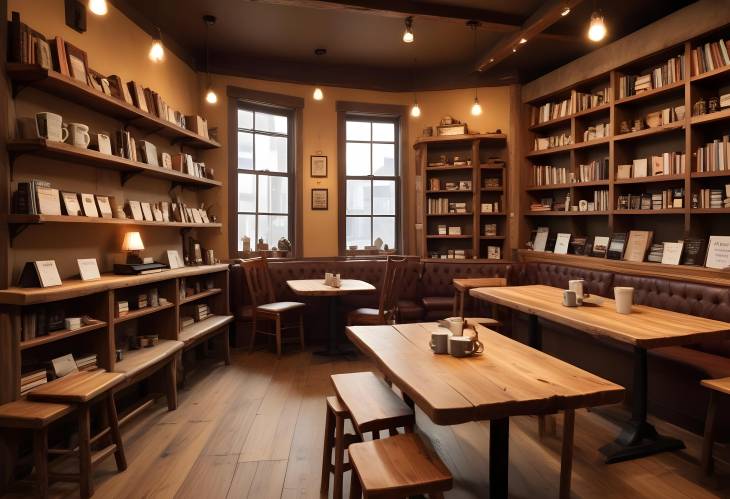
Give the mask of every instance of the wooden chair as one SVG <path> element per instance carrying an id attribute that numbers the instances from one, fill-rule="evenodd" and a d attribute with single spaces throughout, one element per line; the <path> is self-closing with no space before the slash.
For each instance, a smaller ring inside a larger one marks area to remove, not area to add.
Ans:
<path id="1" fill-rule="evenodd" d="M 721 395 L 730 396 L 730 377 L 711 380 L 702 380 L 701 385 L 711 390 L 705 425 L 701 462 L 702 468 L 705 474 L 709 476 L 713 474 L 714 466 L 713 449 L 718 400 Z"/>
<path id="2" fill-rule="evenodd" d="M 396 315 L 398 302 L 402 288 L 402 282 L 406 269 L 407 259 L 404 257 L 398 257 L 388 256 L 386 263 L 386 270 L 381 289 L 379 307 L 378 309 L 370 308 L 360 308 L 351 312 L 348 316 L 348 325 L 384 325 L 394 322 Z"/>
<path id="3" fill-rule="evenodd" d="M 443 499 L 443 492 L 451 489 L 453 482 L 452 476 L 442 461 L 428 449 L 420 437 L 413 433 L 409 433 L 388 438 L 352 444 L 349 448 L 350 461 L 353 471 L 351 480 L 350 499 L 371 498 L 404 498 L 426 494 L 432 499 Z"/>
<path id="4" fill-rule="evenodd" d="M 304 337 L 303 310 L 306 304 L 298 302 L 276 302 L 272 283 L 270 277 L 267 263 L 264 257 L 242 261 L 241 265 L 245 275 L 249 294 L 252 304 L 252 331 L 250 343 L 250 351 L 253 351 L 257 333 L 275 337 L 277 355 L 281 357 L 282 343 L 282 330 L 299 328 L 299 339 L 302 350 L 305 348 Z M 256 327 L 261 320 L 274 322 L 274 332 L 260 330 Z M 283 324 L 283 320 L 296 311 L 298 314 L 298 323 Z"/>
<path id="5" fill-rule="evenodd" d="M 351 418 L 346 408 L 337 397 L 331 396 L 326 399 L 327 406 L 326 414 L 321 483 L 321 496 L 327 497 L 329 489 L 329 475 L 334 474 L 333 498 L 342 498 L 343 474 L 351 469 L 349 462 L 344 462 L 345 449 L 352 443 L 361 441 L 361 437 L 357 434 L 345 433 L 345 422 Z M 333 450 L 334 452 L 334 465 L 333 462 Z"/>

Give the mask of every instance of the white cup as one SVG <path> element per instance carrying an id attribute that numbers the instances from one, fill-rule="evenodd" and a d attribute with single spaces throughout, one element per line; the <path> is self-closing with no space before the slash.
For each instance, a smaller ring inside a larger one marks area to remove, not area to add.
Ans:
<path id="1" fill-rule="evenodd" d="M 62 117 L 58 114 L 47 112 L 41 112 L 36 114 L 37 133 L 39 137 L 44 138 L 50 141 L 59 142 L 65 142 L 69 133 L 67 129 L 63 127 Z"/>
<path id="2" fill-rule="evenodd" d="M 616 311 L 621 314 L 630 314 L 632 310 L 634 287 L 614 287 L 614 294 L 616 307 Z"/>
<path id="3" fill-rule="evenodd" d="M 431 332 L 431 339 L 429 345 L 433 352 L 437 354 L 445 354 L 449 353 L 449 339 L 451 336 L 451 332 L 444 329 L 439 330 Z"/>
<path id="4" fill-rule="evenodd" d="M 569 283 L 569 290 L 575 292 L 578 303 L 582 301 L 584 297 L 584 280 L 580 279 L 575 280 L 569 280 L 568 285 Z"/>
<path id="5" fill-rule="evenodd" d="M 443 321 L 442 325 L 446 326 L 451 332 L 455 336 L 462 336 L 465 325 L 464 319 L 455 317 L 451 317 L 453 318 L 448 318 Z"/>
<path id="6" fill-rule="evenodd" d="M 449 339 L 449 353 L 455 357 L 465 357 L 482 353 L 484 346 L 476 338 L 463 336 L 451 336 Z"/>
<path id="7" fill-rule="evenodd" d="M 87 125 L 79 123 L 69 123 L 68 126 L 69 133 L 68 134 L 69 143 L 77 147 L 84 148 L 88 148 L 90 143 L 91 139 L 89 132 L 89 128 Z"/>

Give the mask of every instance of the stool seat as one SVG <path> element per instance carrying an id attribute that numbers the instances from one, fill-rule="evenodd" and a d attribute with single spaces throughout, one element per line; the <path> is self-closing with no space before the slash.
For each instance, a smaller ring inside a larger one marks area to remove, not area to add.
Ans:
<path id="1" fill-rule="evenodd" d="M 326 401 L 329 409 L 333 411 L 334 414 L 340 416 L 349 417 L 349 413 L 346 407 L 342 403 L 336 396 L 330 396 L 326 398 Z"/>
<path id="2" fill-rule="evenodd" d="M 40 386 L 29 392 L 27 397 L 31 400 L 37 400 L 75 403 L 85 403 L 110 390 L 123 381 L 126 376 L 122 373 L 113 373 L 102 370 L 73 373 Z"/>
<path id="3" fill-rule="evenodd" d="M 377 431 L 388 428 L 411 427 L 415 424 L 415 418 L 412 410 L 402 399 L 397 396 L 387 384 L 371 372 L 356 372 L 358 373 L 337 374 L 331 376 L 337 395 L 349 412 L 352 421 L 357 431 L 361 434 L 371 431 Z"/>
<path id="4" fill-rule="evenodd" d="M 706 380 L 701 380 L 701 385 L 712 390 L 726 394 L 730 395 L 730 377 L 723 378 Z"/>
<path id="5" fill-rule="evenodd" d="M 34 402 L 22 399 L 0 405 L 0 427 L 11 428 L 36 429 L 44 428 L 72 411 L 72 406 L 65 404 L 38 402 Z"/>
<path id="6" fill-rule="evenodd" d="M 452 487 L 453 478 L 449 471 L 441 460 L 425 446 L 424 442 L 415 434 L 409 433 L 382 439 L 352 444 L 348 450 L 351 463 L 358 476 L 360 485 L 366 497 L 407 497 L 412 495 L 436 493 L 448 490 Z"/>

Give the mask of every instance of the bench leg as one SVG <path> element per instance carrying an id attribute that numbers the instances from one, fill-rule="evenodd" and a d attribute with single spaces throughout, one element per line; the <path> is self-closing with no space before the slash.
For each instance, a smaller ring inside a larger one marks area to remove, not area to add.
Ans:
<path id="1" fill-rule="evenodd" d="M 165 369 L 166 387 L 166 395 L 168 407 L 168 411 L 173 411 L 177 409 L 178 402 L 177 383 L 177 366 L 176 357 L 173 357 L 170 361 Z"/>
<path id="2" fill-rule="evenodd" d="M 702 469 L 705 475 L 709 476 L 713 474 L 714 465 L 713 454 L 713 448 L 715 428 L 715 424 L 717 409 L 717 394 L 714 390 L 710 392 L 710 396 L 705 425 L 701 461 Z"/>
<path id="3" fill-rule="evenodd" d="M 345 447 L 344 442 L 344 417 L 336 414 L 335 419 L 335 464 L 333 490 L 333 499 L 341 499 L 343 492 L 344 458 Z"/>
<path id="4" fill-rule="evenodd" d="M 329 479 L 332 463 L 332 449 L 334 445 L 334 439 L 335 425 L 333 413 L 326 407 L 326 415 L 324 435 L 323 454 L 322 468 L 321 485 L 320 490 L 322 495 L 326 496 L 328 494 L 329 486 Z"/>
<path id="5" fill-rule="evenodd" d="M 305 350 L 304 329 L 304 327 L 303 312 L 300 312 L 299 317 L 299 328 L 300 342 L 300 346 L 303 352 Z"/>
<path id="6" fill-rule="evenodd" d="M 47 463 L 48 453 L 47 428 L 42 428 L 33 432 L 34 444 L 33 448 L 34 452 L 34 463 L 36 471 L 36 480 L 38 493 L 38 497 L 44 499 L 48 497 L 48 461 Z"/>
<path id="7" fill-rule="evenodd" d="M 572 466 L 574 446 L 574 433 L 575 413 L 573 409 L 566 409 L 564 415 L 563 436 L 561 458 L 560 484 L 559 493 L 560 499 L 568 499 L 570 496 L 571 486 Z"/>
<path id="8" fill-rule="evenodd" d="M 276 347 L 277 357 L 281 358 L 282 348 L 282 340 L 281 319 L 280 315 L 276 315 L 275 326 L 276 330 L 275 333 Z"/>
<path id="9" fill-rule="evenodd" d="M 362 491 L 361 484 L 359 478 L 355 469 L 353 467 L 351 474 L 351 482 L 349 498 L 352 499 L 361 499 L 362 495 Z"/>
<path id="10" fill-rule="evenodd" d="M 82 404 L 78 406 L 78 429 L 79 451 L 79 473 L 80 495 L 81 499 L 86 499 L 92 496 L 94 492 L 91 477 L 91 460 L 90 437 L 90 412 L 88 404 Z"/>
<path id="11" fill-rule="evenodd" d="M 231 364 L 231 353 L 230 336 L 231 328 L 229 325 L 225 330 L 221 336 L 223 342 L 222 346 L 223 354 L 223 360 L 225 365 L 228 366 Z"/>
<path id="12" fill-rule="evenodd" d="M 114 454 L 118 471 L 121 472 L 127 469 L 127 465 L 121 433 L 119 428 L 117 411 L 113 394 L 110 392 L 106 400 L 108 418 L 110 431 L 114 445 L 117 447 Z"/>

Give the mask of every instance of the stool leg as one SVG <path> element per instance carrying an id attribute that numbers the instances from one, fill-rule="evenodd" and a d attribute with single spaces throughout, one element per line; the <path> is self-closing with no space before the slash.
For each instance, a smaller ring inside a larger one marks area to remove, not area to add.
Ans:
<path id="1" fill-rule="evenodd" d="M 335 434 L 335 464 L 333 490 L 333 499 L 341 499 L 343 492 L 344 457 L 345 448 L 344 445 L 344 417 L 340 415 L 336 415 Z"/>
<path id="2" fill-rule="evenodd" d="M 177 359 L 175 355 L 170 361 L 165 369 L 166 389 L 166 395 L 168 407 L 168 411 L 172 411 L 176 410 L 178 403 L 177 380 Z"/>
<path id="3" fill-rule="evenodd" d="M 329 488 L 329 479 L 331 468 L 332 449 L 334 444 L 333 438 L 335 429 L 334 418 L 332 413 L 327 406 L 326 411 L 326 415 L 324 435 L 323 454 L 322 468 L 321 485 L 320 490 L 323 495 L 327 495 Z"/>
<path id="4" fill-rule="evenodd" d="M 712 475 L 714 466 L 713 453 L 713 447 L 716 415 L 717 411 L 717 395 L 714 390 L 710 392 L 710 398 L 706 417 L 701 462 L 703 472 L 708 476 Z"/>
<path id="5" fill-rule="evenodd" d="M 115 459 L 117 466 L 119 472 L 126 470 L 127 464 L 122 439 L 118 424 L 118 418 L 113 394 L 110 393 L 106 400 L 110 431 L 113 441 L 116 447 L 115 454 Z"/>
<path id="6" fill-rule="evenodd" d="M 47 428 L 42 428 L 33 432 L 34 442 L 33 451 L 34 449 L 34 463 L 36 471 L 36 480 L 38 492 L 38 496 L 43 499 L 48 498 L 48 464 L 47 459 L 48 455 Z"/>
<path id="7" fill-rule="evenodd" d="M 563 436 L 561 458 L 560 482 L 559 495 L 560 499 L 569 499 L 570 497 L 572 470 L 572 466 L 574 446 L 574 433 L 575 413 L 573 409 L 566 409 L 564 415 Z"/>
<path id="8" fill-rule="evenodd" d="M 350 492 L 349 499 L 362 499 L 362 491 L 361 484 L 359 478 L 355 469 L 352 469 L 351 478 Z"/>
<path id="9" fill-rule="evenodd" d="M 90 438 L 90 412 L 88 404 L 81 404 L 78 409 L 79 469 L 80 497 L 84 499 L 91 497 L 94 493 L 91 478 L 91 461 Z"/>
<path id="10" fill-rule="evenodd" d="M 276 331 L 275 333 L 276 345 L 277 357 L 280 358 L 282 351 L 282 339 L 281 320 L 281 316 L 277 314 L 275 322 Z"/>

